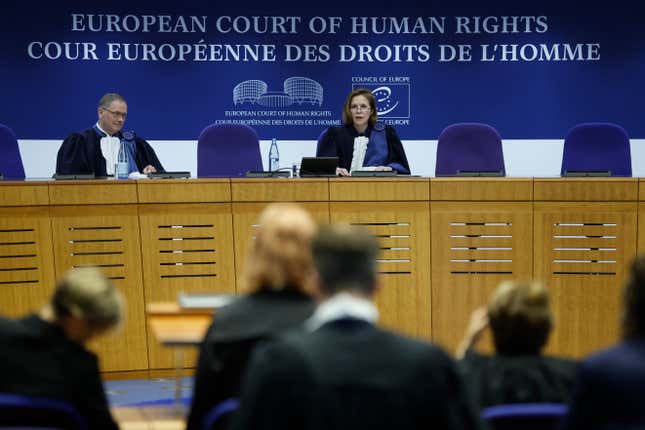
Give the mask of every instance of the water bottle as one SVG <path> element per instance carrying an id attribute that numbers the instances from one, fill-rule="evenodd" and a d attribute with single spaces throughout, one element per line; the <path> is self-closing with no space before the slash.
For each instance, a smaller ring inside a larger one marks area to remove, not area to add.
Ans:
<path id="1" fill-rule="evenodd" d="M 273 138 L 271 144 L 269 151 L 269 171 L 274 172 L 278 170 L 279 168 L 279 152 L 277 144 L 276 138 Z"/>
<path id="2" fill-rule="evenodd" d="M 129 172 L 128 169 L 128 155 L 127 150 L 123 141 L 120 144 L 118 155 L 117 157 L 116 174 L 117 179 L 128 179 Z"/>

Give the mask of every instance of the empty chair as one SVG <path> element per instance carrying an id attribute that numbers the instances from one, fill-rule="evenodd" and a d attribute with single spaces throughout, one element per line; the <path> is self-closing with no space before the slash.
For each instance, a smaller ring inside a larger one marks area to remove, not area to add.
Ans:
<path id="1" fill-rule="evenodd" d="M 262 171 L 262 165 L 258 135 L 250 126 L 239 124 L 219 124 L 206 127 L 199 136 L 197 148 L 198 165 L 197 172 L 198 177 L 235 177 L 244 176 L 249 171 Z"/>
<path id="2" fill-rule="evenodd" d="M 568 174 L 592 174 L 604 172 L 610 176 L 632 176 L 630 145 L 628 133 L 620 126 L 610 123 L 583 123 L 575 126 L 569 131 L 565 139 L 561 173 L 562 177 Z"/>
<path id="3" fill-rule="evenodd" d="M 505 170 L 501 138 L 496 129 L 488 125 L 480 123 L 458 123 L 446 127 L 439 136 L 437 150 L 435 176 L 476 175 L 505 176 Z"/>
<path id="4" fill-rule="evenodd" d="M 0 429 L 5 428 L 36 428 L 82 430 L 86 429 L 86 424 L 77 411 L 72 405 L 64 401 L 20 395 L 0 393 Z"/>
<path id="5" fill-rule="evenodd" d="M 0 158 L 0 172 L 6 179 L 24 179 L 25 175 L 22 161 L 16 136 L 10 128 L 4 125 L 0 124 L 0 154 L 3 154 Z"/>
<path id="6" fill-rule="evenodd" d="M 494 406 L 484 409 L 481 414 L 482 418 L 488 425 L 491 430 L 556 430 L 567 412 L 567 407 L 565 404 L 553 403 L 527 403 L 525 404 L 510 404 Z"/>

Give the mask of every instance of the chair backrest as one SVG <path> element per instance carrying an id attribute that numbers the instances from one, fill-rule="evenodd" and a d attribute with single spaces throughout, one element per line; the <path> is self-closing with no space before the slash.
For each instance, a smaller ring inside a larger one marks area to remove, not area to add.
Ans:
<path id="1" fill-rule="evenodd" d="M 559 425 L 566 414 L 567 408 L 566 404 L 552 403 L 528 403 L 524 404 L 508 404 L 489 407 L 484 409 L 481 414 L 483 420 L 487 423 L 491 430 L 555 430 Z"/>
<path id="2" fill-rule="evenodd" d="M 213 407 L 206 416 L 204 420 L 203 430 L 213 430 L 226 428 L 227 424 L 227 420 L 233 412 L 239 408 L 239 401 L 235 398 L 231 398 L 224 400 Z"/>
<path id="3" fill-rule="evenodd" d="M 628 134 L 621 126 L 610 123 L 583 123 L 575 126 L 569 131 L 565 139 L 561 171 L 561 175 L 565 177 L 565 171 L 578 171 L 582 172 L 603 171 L 609 171 L 612 176 L 621 176 L 632 177 L 630 143 Z"/>
<path id="4" fill-rule="evenodd" d="M 25 176 L 23 164 L 19 150 L 17 139 L 13 131 L 7 126 L 0 124 L 0 172 L 6 179 L 24 179 Z"/>
<path id="5" fill-rule="evenodd" d="M 84 419 L 80 416 L 77 410 L 70 404 L 63 401 L 44 398 L 39 398 L 21 395 L 0 393 L 0 429 L 5 428 L 11 428 L 15 429 L 26 428 L 34 429 L 38 428 L 55 429 L 86 430 L 86 425 Z"/>
<path id="6" fill-rule="evenodd" d="M 435 176 L 455 176 L 462 172 L 500 172 L 504 177 L 505 169 L 501 138 L 496 129 L 486 124 L 478 123 L 457 123 L 446 127 L 441 133 L 438 140 Z"/>
<path id="7" fill-rule="evenodd" d="M 206 127 L 199 136 L 197 150 L 198 163 L 197 170 L 198 177 L 234 177 L 245 176 L 247 171 L 262 171 L 262 165 L 258 135 L 250 126 L 239 124 L 219 124 Z"/>
<path id="8" fill-rule="evenodd" d="M 325 154 L 327 155 L 331 152 L 328 150 L 326 151 L 322 146 L 322 141 L 328 130 L 326 127 L 320 134 L 317 140 L 316 155 L 316 157 L 324 156 L 322 155 Z"/>

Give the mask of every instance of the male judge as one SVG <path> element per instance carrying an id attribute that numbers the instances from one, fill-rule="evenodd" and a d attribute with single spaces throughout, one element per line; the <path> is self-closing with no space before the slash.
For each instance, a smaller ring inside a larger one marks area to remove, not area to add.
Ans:
<path id="1" fill-rule="evenodd" d="M 107 93 L 100 99 L 98 109 L 98 122 L 91 128 L 72 134 L 65 139 L 58 152 L 56 170 L 56 174 L 84 174 L 93 173 L 98 177 L 102 177 L 114 175 L 119 149 L 123 143 L 128 155 L 128 173 L 137 172 L 144 173 L 163 172 L 164 170 L 153 149 L 144 139 L 138 137 L 131 131 L 121 132 L 127 115 L 127 103 L 121 95 L 113 93 Z"/>
<path id="2" fill-rule="evenodd" d="M 377 327 L 378 312 L 373 302 L 376 282 L 376 258 L 379 251 L 377 240 L 365 230 L 347 225 L 323 226 L 312 242 L 312 253 L 317 271 L 316 290 L 322 301 L 301 332 L 292 333 L 256 351 L 250 365 L 243 387 L 239 412 L 234 419 L 233 428 L 260 430 L 270 429 L 343 430 L 367 429 L 374 430 L 442 429 L 467 430 L 480 428 L 479 417 L 469 402 L 454 362 L 445 352 L 433 345 L 401 336 Z"/>

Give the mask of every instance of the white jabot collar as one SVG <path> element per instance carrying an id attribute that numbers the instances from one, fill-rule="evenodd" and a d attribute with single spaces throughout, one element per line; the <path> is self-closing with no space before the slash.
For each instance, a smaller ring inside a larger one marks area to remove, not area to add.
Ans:
<path id="1" fill-rule="evenodd" d="M 369 140 L 369 138 L 362 136 L 358 136 L 354 138 L 354 147 L 352 161 L 350 171 L 362 170 L 364 160 Z"/>
<path id="2" fill-rule="evenodd" d="M 366 321 L 373 324 L 377 322 L 379 316 L 377 308 L 371 301 L 346 292 L 341 292 L 324 301 L 319 305 L 314 313 L 305 323 L 307 330 L 314 331 L 330 321 L 346 318 L 352 318 Z"/>
<path id="3" fill-rule="evenodd" d="M 120 146 L 120 139 L 117 137 L 111 136 L 101 128 L 97 121 L 96 127 L 102 132 L 106 134 L 106 136 L 101 138 L 100 142 L 100 146 L 101 152 L 103 156 L 106 161 L 106 171 L 108 175 L 115 175 L 115 167 L 117 160 L 118 153 Z"/>

